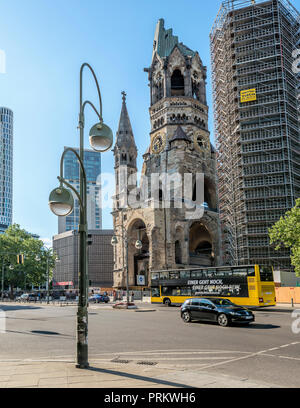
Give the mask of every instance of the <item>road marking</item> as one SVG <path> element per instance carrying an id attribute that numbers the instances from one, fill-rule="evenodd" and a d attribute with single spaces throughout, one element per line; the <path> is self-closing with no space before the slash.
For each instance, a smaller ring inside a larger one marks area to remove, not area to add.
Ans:
<path id="1" fill-rule="evenodd" d="M 289 359 L 293 360 L 300 361 L 300 358 L 285 356 L 276 355 L 272 354 L 266 354 L 268 353 L 264 354 L 264 356 L 273 357 L 281 358 L 285 359 Z"/>
<path id="2" fill-rule="evenodd" d="M 170 350 L 157 350 L 137 351 L 115 352 L 106 352 L 94 354 L 90 353 L 90 359 L 94 361 L 110 361 L 114 358 L 128 357 L 134 361 L 144 360 L 147 361 L 152 361 L 156 356 L 165 355 L 173 355 L 177 353 L 182 356 L 185 355 L 192 355 L 195 357 L 158 357 L 157 359 L 161 361 L 208 360 L 226 360 L 211 364 L 202 364 L 200 368 L 203 369 L 217 366 L 261 355 L 276 357 L 295 360 L 300 360 L 300 358 L 272 355 L 267 353 L 278 349 L 300 344 L 300 342 L 294 342 L 292 343 L 256 352 L 255 353 L 243 351 L 215 350 L 191 350 L 189 351 L 180 349 Z M 0 363 L 11 362 L 69 362 L 71 363 L 75 361 L 75 355 L 63 355 L 65 356 L 46 357 L 42 357 L 39 359 L 1 359 Z M 215 354 L 247 354 L 243 356 L 230 358 L 229 356 L 218 356 Z M 97 359 L 97 356 L 107 356 L 107 358 L 103 358 Z M 203 355 L 214 354 L 214 356 L 200 356 Z"/>
<path id="3" fill-rule="evenodd" d="M 135 355 L 142 355 L 140 356 L 147 355 L 172 355 L 177 354 L 177 353 L 182 355 L 187 354 L 187 355 L 198 354 L 248 354 L 251 352 L 239 351 L 190 351 L 192 352 L 187 351 L 177 352 L 179 351 L 159 352 L 149 352 L 137 351 L 135 352 L 121 352 L 115 353 L 117 352 L 112 353 L 106 352 L 102 353 L 92 354 L 92 356 L 109 355 L 128 355 L 126 356 Z"/>
<path id="4" fill-rule="evenodd" d="M 177 358 L 159 358 L 159 361 L 170 361 L 189 360 L 219 360 L 223 359 L 224 360 L 229 358 L 227 357 L 195 357 L 191 358 L 185 357 L 179 357 Z M 142 359 L 145 361 L 153 361 L 153 359 L 149 359 L 142 357 L 136 358 L 138 357 L 133 357 L 129 359 L 132 361 L 139 361 Z M 97 359 L 97 361 L 109 361 L 112 359 Z M 119 359 L 122 359 L 122 355 L 118 355 Z"/>
<path id="5" fill-rule="evenodd" d="M 124 354 L 128 355 L 135 354 L 173 354 L 177 353 L 186 354 L 191 354 L 196 353 L 194 354 L 205 353 L 250 353 L 252 352 L 238 351 L 218 350 L 199 350 L 191 349 L 190 351 L 179 349 L 181 350 L 177 349 L 172 350 L 168 349 L 169 350 L 151 350 L 145 351 L 141 350 L 141 351 L 136 350 L 136 351 L 115 352 L 106 352 L 94 354 L 95 355 L 116 354 Z"/>
<path id="6" fill-rule="evenodd" d="M 267 352 L 271 350 L 269 348 L 268 350 L 264 350 L 254 353 L 248 354 L 250 355 L 240 357 L 226 361 L 216 363 L 202 367 L 199 369 L 204 369 L 213 367 L 226 364 L 253 357 L 260 355 L 262 355 Z M 285 346 L 295 345 L 296 344 L 300 344 L 299 342 L 295 342 Z"/>

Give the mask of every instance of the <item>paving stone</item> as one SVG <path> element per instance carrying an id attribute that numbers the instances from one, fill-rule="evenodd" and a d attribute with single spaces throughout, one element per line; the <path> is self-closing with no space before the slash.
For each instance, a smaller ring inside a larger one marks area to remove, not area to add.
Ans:
<path id="1" fill-rule="evenodd" d="M 52 378 L 56 378 L 63 377 L 61 376 L 67 377 L 68 375 L 66 370 L 59 370 L 61 371 L 45 372 L 46 371 L 41 372 L 40 376 L 40 379 Z"/>
<path id="2" fill-rule="evenodd" d="M 57 377 L 53 378 L 41 378 L 39 381 L 38 385 L 41 386 L 55 384 L 66 384 L 67 386 L 68 381 L 67 377 Z"/>
<path id="3" fill-rule="evenodd" d="M 77 383 L 82 383 L 97 382 L 101 382 L 101 377 L 100 379 L 97 375 L 93 375 L 91 376 L 84 376 L 86 377 L 80 376 L 68 377 L 68 384 Z"/>

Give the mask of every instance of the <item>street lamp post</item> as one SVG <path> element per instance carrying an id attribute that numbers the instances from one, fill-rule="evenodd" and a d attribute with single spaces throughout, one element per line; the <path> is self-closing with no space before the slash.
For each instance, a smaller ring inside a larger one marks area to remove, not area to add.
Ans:
<path id="1" fill-rule="evenodd" d="M 46 286 L 47 294 L 47 304 L 49 304 L 49 259 L 47 256 L 47 288 Z"/>
<path id="2" fill-rule="evenodd" d="M 4 261 L 3 259 L 2 266 L 2 286 L 1 297 L 2 302 L 4 298 Z"/>
<path id="3" fill-rule="evenodd" d="M 127 299 L 126 303 L 126 307 L 128 310 L 129 298 L 129 275 L 128 254 L 128 242 L 129 244 L 128 235 L 126 229 L 123 225 L 119 225 L 122 229 L 122 235 L 114 235 L 112 238 L 111 243 L 114 247 L 118 244 L 118 240 L 117 237 L 123 238 L 122 239 L 125 244 L 126 258 L 125 256 L 126 270 L 126 299 Z M 138 249 L 142 249 L 142 242 L 138 239 L 135 243 L 135 247 Z"/>
<path id="4" fill-rule="evenodd" d="M 3 257 L 2 260 L 2 268 L 1 285 L 1 298 L 2 302 L 4 298 L 4 286 L 5 268 L 5 260 L 4 256 L 7 255 L 19 255 L 16 253 L 0 253 Z M 15 269 L 14 268 L 13 265 L 10 265 L 9 268 L 11 270 Z"/>
<path id="5" fill-rule="evenodd" d="M 99 85 L 95 74 L 92 68 L 89 64 L 85 63 L 81 65 L 80 74 L 80 110 L 79 115 L 80 145 L 79 154 L 72 148 L 65 149 L 61 157 L 59 182 L 60 180 L 60 186 L 52 191 L 49 198 L 50 209 L 58 216 L 66 216 L 73 211 L 74 203 L 73 194 L 72 196 L 71 189 L 79 201 L 80 209 L 79 240 L 79 290 L 77 320 L 77 368 L 85 368 L 89 367 L 88 360 L 88 287 L 87 283 L 88 279 L 87 250 L 87 195 L 86 174 L 84 166 L 84 111 L 86 105 L 90 105 L 98 116 L 99 122 L 90 129 L 89 136 L 90 144 L 93 149 L 98 152 L 105 152 L 111 148 L 113 141 L 113 135 L 111 129 L 103 123 L 102 110 L 102 103 Z M 80 166 L 80 190 L 79 192 L 63 178 L 63 164 L 64 156 L 70 150 L 76 157 Z M 98 112 L 93 103 L 87 100 L 83 102 L 82 94 L 83 82 L 83 71 L 86 66 L 91 72 L 95 81 L 98 93 L 100 107 Z M 70 190 L 63 187 L 65 184 Z"/>
<path id="6" fill-rule="evenodd" d="M 49 299 L 50 295 L 49 288 L 50 284 L 49 283 L 49 263 L 50 255 L 49 253 L 45 253 L 46 259 L 46 282 L 47 300 L 47 304 L 49 304 Z M 36 261 L 41 261 L 41 260 L 40 256 L 36 256 Z M 55 262 L 60 262 L 59 258 L 57 257 L 56 256 Z"/>

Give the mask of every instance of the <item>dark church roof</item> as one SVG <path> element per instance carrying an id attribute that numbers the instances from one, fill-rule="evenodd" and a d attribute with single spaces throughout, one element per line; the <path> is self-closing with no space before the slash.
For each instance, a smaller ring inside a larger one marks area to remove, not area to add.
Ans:
<path id="1" fill-rule="evenodd" d="M 170 139 L 170 143 L 177 140 L 184 140 L 190 142 L 190 140 L 189 138 L 183 130 L 181 126 L 178 126 L 171 140 Z"/>
<path id="2" fill-rule="evenodd" d="M 173 36 L 173 30 L 171 29 L 166 30 L 164 27 L 164 19 L 160 19 L 157 24 L 156 28 L 154 44 L 153 51 L 153 58 L 155 53 L 156 52 L 161 58 L 167 57 L 171 54 L 175 46 L 177 46 L 183 55 L 193 57 L 196 53 L 183 44 L 178 42 L 178 36 Z"/>

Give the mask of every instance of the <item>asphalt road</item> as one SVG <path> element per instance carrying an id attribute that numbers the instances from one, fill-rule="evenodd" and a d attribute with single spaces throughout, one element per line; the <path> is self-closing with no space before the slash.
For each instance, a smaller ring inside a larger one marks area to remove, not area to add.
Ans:
<path id="1" fill-rule="evenodd" d="M 292 309 L 266 309 L 255 312 L 256 322 L 246 327 L 241 325 L 225 328 L 220 327 L 215 324 L 195 322 L 186 325 L 180 318 L 178 308 L 167 308 L 163 306 L 156 306 L 154 311 L 140 312 L 121 310 L 113 310 L 101 305 L 96 305 L 89 308 L 89 356 L 92 361 L 120 361 L 126 364 L 132 363 L 164 366 L 179 369 L 190 367 L 208 372 L 227 374 L 236 377 L 250 379 L 274 386 L 300 387 L 300 335 L 292 332 Z M 6 314 L 6 333 L 0 334 L 0 360 L 71 360 L 75 359 L 76 339 L 76 307 L 41 306 L 33 305 L 2 306 Z M 146 308 L 153 309 L 149 304 Z"/>

